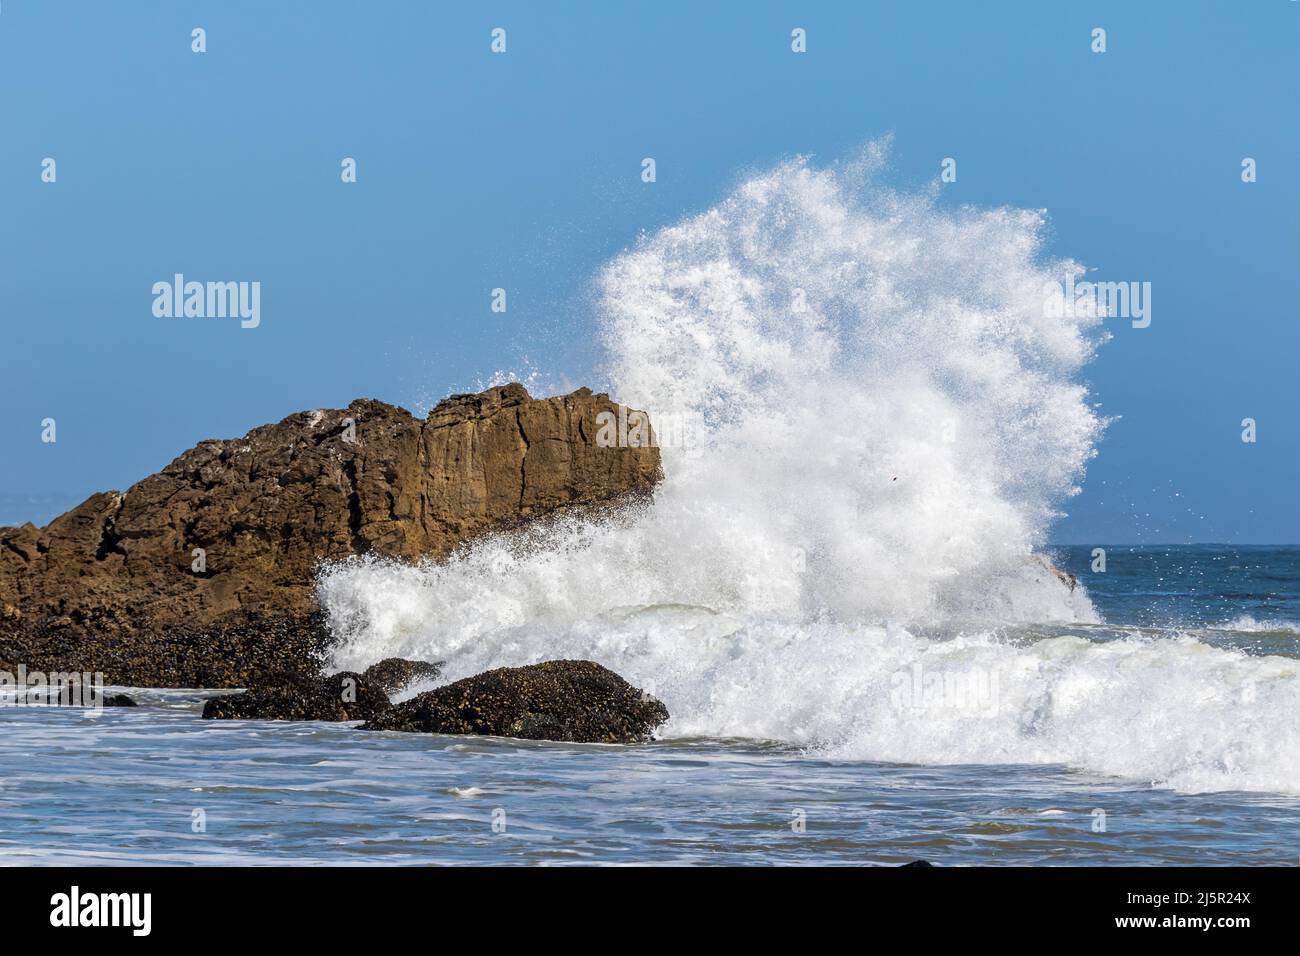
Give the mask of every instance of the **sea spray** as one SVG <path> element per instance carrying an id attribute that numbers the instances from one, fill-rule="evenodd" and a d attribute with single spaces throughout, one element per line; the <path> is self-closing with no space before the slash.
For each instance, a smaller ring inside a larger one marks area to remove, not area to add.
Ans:
<path id="1" fill-rule="evenodd" d="M 1072 637 L 1010 642 L 1001 630 L 1006 623 L 1096 620 L 1082 587 L 1071 592 L 1034 556 L 1058 507 L 1074 490 L 1102 425 L 1078 376 L 1100 338 L 1099 319 L 1044 314 L 1044 283 L 1083 274 L 1077 263 L 1044 259 L 1042 212 L 941 208 L 931 195 L 901 195 L 876 186 L 883 150 L 872 146 L 858 163 L 822 170 L 799 158 L 746 180 L 718 207 L 647 237 L 607 266 L 599 276 L 600 327 L 614 397 L 685 426 L 690 443 L 663 445 L 665 480 L 650 503 L 603 522 L 571 517 L 477 542 L 444 562 L 411 566 L 361 557 L 322 569 L 319 592 L 339 641 L 334 664 L 355 669 L 391 655 L 446 659 L 448 681 L 491 667 L 565 657 L 594 659 L 662 698 L 673 715 L 667 734 L 770 738 L 846 758 L 945 763 L 1054 762 L 1193 788 L 1300 788 L 1296 734 L 1269 740 L 1254 725 L 1262 702 L 1294 712 L 1300 693 L 1293 662 L 1263 661 L 1185 641 L 1095 643 Z M 939 692 L 899 694 L 920 668 Z M 944 688 L 963 685 L 983 689 L 976 708 Z M 1134 741 L 1134 727 L 1160 730 L 1149 742 Z"/>
<path id="2" fill-rule="evenodd" d="M 1096 318 L 1044 316 L 1040 289 L 1048 278 L 1082 273 L 1073 262 L 1040 262 L 1042 213 L 1003 209 L 942 211 L 929 196 L 902 196 L 873 187 L 881 149 L 842 170 L 817 170 L 801 159 L 747 180 L 717 208 L 653 235 L 609 265 L 600 278 L 602 331 L 617 399 L 691 425 L 693 456 L 662 448 L 668 481 L 656 510 L 672 512 L 685 539 L 653 542 L 671 554 L 704 558 L 723 589 L 752 576 L 770 596 L 759 609 L 745 593 L 745 610 L 778 610 L 803 619 L 826 611 L 848 620 L 1072 617 L 1089 612 L 1052 589 L 1026 595 L 1021 572 L 1088 459 L 1101 424 L 1074 377 L 1094 351 Z M 703 570 L 690 558 L 660 599 L 672 600 L 682 577 Z M 798 552 L 808 559 L 802 568 L 782 560 Z"/>

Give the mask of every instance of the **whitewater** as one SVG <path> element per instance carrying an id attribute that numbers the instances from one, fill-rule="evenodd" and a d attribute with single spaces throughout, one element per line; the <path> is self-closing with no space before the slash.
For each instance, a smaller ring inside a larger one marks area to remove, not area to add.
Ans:
<path id="1" fill-rule="evenodd" d="M 671 740 L 746 738 L 802 747 L 810 758 L 930 765 L 1054 764 L 1183 792 L 1250 791 L 1300 794 L 1300 680 L 1295 657 L 1210 645 L 1191 628 L 1107 630 L 1084 585 L 1067 588 L 1042 557 L 1049 529 L 1078 486 L 1106 423 L 1081 376 L 1107 332 L 1096 317 L 1047 315 L 1044 289 L 1086 274 L 1082 264 L 1046 256 L 1047 214 L 1035 210 L 947 208 L 935 189 L 904 193 L 884 185 L 885 146 L 877 143 L 852 161 L 821 169 L 802 157 L 746 178 L 714 208 L 642 238 L 598 275 L 595 313 L 611 396 L 675 427 L 661 447 L 664 477 L 652 500 L 601 520 L 571 516 L 475 542 L 445 561 L 410 565 L 357 557 L 321 569 L 317 588 L 337 641 L 332 666 L 356 670 L 389 656 L 447 661 L 443 681 L 491 668 L 559 658 L 595 659 L 663 700 L 673 717 L 661 733 Z"/>

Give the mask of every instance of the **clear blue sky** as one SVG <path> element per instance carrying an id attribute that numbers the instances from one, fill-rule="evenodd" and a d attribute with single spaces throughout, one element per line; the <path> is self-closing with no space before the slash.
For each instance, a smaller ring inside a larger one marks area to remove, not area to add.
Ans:
<path id="1" fill-rule="evenodd" d="M 0 400 L 0 521 L 43 519 L 99 489 L 127 487 L 203 437 L 232 437 L 291 412 L 371 396 L 418 409 L 507 369 L 539 369 L 548 385 L 597 385 L 590 302 L 592 273 L 638 235 L 713 204 L 743 173 L 800 152 L 833 162 L 867 140 L 894 133 L 893 180 L 904 188 L 934 180 L 946 155 L 960 163 L 942 202 L 1047 208 L 1053 225 L 1053 253 L 1080 259 L 1106 278 L 1153 282 L 1153 326 L 1137 331 L 1120 321 L 1086 377 L 1113 423 L 1056 540 L 1300 542 L 1300 307 L 1300 2 L 1220 3 L 318 3 L 4 0 L 0 8 Z M 154 319 L 150 285 L 179 271 L 193 278 L 261 280 L 263 326 Z M 649 189 L 639 179 L 641 157 L 656 157 L 659 181 Z M 490 289 L 509 288 L 509 313 L 489 311 Z M 490 29 L 507 28 L 508 54 L 489 53 Z M 340 183 L 340 159 L 357 158 L 359 183 Z M 807 29 L 808 54 L 790 53 L 790 30 Z M 191 53 L 191 28 L 207 29 L 208 53 Z M 1258 160 L 1258 183 L 1241 183 L 1241 159 Z M 1241 443 L 1239 422 L 1258 420 L 1258 443 Z M 57 444 L 40 442 L 40 421 L 58 420 Z M 1107 29 L 1108 52 L 1089 51 L 1094 26 Z M 45 156 L 57 159 L 57 183 L 39 181 Z"/>

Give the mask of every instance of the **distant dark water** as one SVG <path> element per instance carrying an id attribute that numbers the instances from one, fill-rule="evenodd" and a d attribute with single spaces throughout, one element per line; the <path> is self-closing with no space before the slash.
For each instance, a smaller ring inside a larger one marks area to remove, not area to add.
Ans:
<path id="1" fill-rule="evenodd" d="M 1078 577 L 1106 623 L 1167 629 L 1206 628 L 1245 632 L 1300 632 L 1300 545 L 1118 545 L 1114 546 L 1063 546 L 1052 549 L 1058 564 Z M 1105 572 L 1094 571 L 1094 547 L 1105 548 Z"/>

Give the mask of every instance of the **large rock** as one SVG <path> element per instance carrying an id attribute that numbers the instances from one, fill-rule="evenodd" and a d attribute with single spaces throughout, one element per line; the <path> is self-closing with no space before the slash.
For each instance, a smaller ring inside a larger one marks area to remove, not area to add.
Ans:
<path id="1" fill-rule="evenodd" d="M 372 718 L 361 729 L 450 734 L 476 734 L 544 740 L 603 743 L 628 743 L 648 740 L 669 715 L 663 703 L 630 685 L 616 674 L 592 661 L 555 660 L 528 666 L 492 670 L 419 695 Z"/>
<path id="2" fill-rule="evenodd" d="M 314 602 L 314 574 L 320 562 L 366 552 L 404 560 L 443 557 L 471 538 L 567 508 L 605 508 L 648 493 L 660 476 L 658 451 L 652 447 L 604 447 L 596 443 L 599 413 L 619 411 L 607 396 L 584 389 L 552 399 L 532 399 L 520 384 L 445 399 L 424 420 L 383 402 L 359 398 L 345 409 L 304 412 L 253 430 L 241 439 L 204 441 L 127 491 L 98 493 L 45 527 L 0 528 L 0 662 L 22 662 L 36 669 L 102 671 L 109 682 L 139 686 L 247 686 L 251 675 L 280 668 L 315 674 L 326 636 Z"/>

